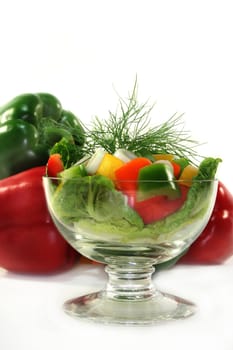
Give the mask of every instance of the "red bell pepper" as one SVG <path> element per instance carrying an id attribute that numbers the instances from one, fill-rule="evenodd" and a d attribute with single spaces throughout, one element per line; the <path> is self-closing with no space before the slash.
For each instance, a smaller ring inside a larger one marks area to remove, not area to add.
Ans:
<path id="1" fill-rule="evenodd" d="M 65 241 L 56 228 L 48 212 L 42 185 L 42 177 L 45 173 L 45 166 L 36 167 L 6 178 L 0 181 L 0 266 L 10 271 L 21 273 L 54 273 L 71 267 L 77 259 L 78 253 Z"/>
<path id="2" fill-rule="evenodd" d="M 179 263 L 192 264 L 222 264 L 233 255 L 233 196 L 223 184 L 224 183 L 219 182 L 217 195 L 215 204 L 212 215 L 206 227 L 198 238 L 191 246 L 188 251 L 179 261 Z"/>

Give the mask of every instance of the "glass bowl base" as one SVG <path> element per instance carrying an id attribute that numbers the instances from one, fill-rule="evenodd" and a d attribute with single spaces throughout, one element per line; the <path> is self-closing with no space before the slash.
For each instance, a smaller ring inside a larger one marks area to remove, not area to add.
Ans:
<path id="1" fill-rule="evenodd" d="M 194 314 L 196 310 L 196 305 L 189 301 L 179 297 L 158 291 L 156 291 L 154 295 L 146 299 L 132 300 L 121 300 L 108 297 L 106 291 L 100 291 L 69 300 L 63 304 L 64 311 L 71 316 L 76 317 L 83 318 L 102 323 L 126 324 L 131 325 L 138 325 L 155 324 L 159 322 L 186 318 Z"/>

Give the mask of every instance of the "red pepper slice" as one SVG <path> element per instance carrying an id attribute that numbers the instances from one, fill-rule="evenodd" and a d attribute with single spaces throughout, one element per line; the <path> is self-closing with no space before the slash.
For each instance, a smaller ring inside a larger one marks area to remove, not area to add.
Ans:
<path id="1" fill-rule="evenodd" d="M 50 177 L 57 177 L 57 176 L 60 172 L 64 170 L 64 166 L 61 155 L 57 153 L 55 153 L 51 155 L 50 156 L 47 163 L 47 175 Z"/>
<path id="2" fill-rule="evenodd" d="M 175 162 L 171 162 L 171 164 L 173 168 L 174 177 L 177 178 L 179 177 L 181 170 L 181 166 Z"/>
<path id="3" fill-rule="evenodd" d="M 183 204 L 186 199 L 189 188 L 185 186 L 181 185 L 180 187 L 181 195 L 179 198 L 171 200 L 164 196 L 155 196 L 150 198 L 143 201 L 136 201 L 137 193 L 132 191 L 128 192 L 128 202 L 131 207 L 140 215 L 146 225 L 162 219 L 178 210 Z"/>
<path id="4" fill-rule="evenodd" d="M 136 190 L 137 186 L 137 181 L 139 172 L 141 168 L 151 164 L 153 163 L 147 158 L 141 157 L 137 157 L 139 158 L 135 158 L 130 161 L 126 163 L 115 171 L 116 184 L 117 188 L 124 192 L 125 191 Z"/>

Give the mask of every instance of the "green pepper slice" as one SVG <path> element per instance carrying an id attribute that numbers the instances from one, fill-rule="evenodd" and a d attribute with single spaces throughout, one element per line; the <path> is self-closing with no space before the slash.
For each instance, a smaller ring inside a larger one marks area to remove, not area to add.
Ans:
<path id="1" fill-rule="evenodd" d="M 137 200 L 141 201 L 157 195 L 161 196 L 162 195 L 166 196 L 170 199 L 178 199 L 181 195 L 180 188 L 176 182 L 174 177 L 172 168 L 168 164 L 162 163 L 154 163 L 144 167 L 140 169 L 138 177 L 138 189 Z"/>

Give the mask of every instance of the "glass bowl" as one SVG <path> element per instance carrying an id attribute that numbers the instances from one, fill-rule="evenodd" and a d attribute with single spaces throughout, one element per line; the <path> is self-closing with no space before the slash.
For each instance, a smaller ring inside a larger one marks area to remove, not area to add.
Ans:
<path id="1" fill-rule="evenodd" d="M 64 311 L 73 316 L 86 318 L 101 322 L 110 323 L 137 324 L 152 324 L 162 320 L 170 320 L 188 317 L 196 311 L 196 305 L 189 301 L 160 291 L 156 288 L 152 278 L 155 265 L 169 260 L 176 257 L 189 247 L 203 230 L 210 218 L 215 202 L 218 184 L 217 180 L 203 180 L 193 181 L 192 186 L 185 186 L 179 181 L 166 182 L 154 181 L 140 183 L 140 190 L 134 182 L 122 183 L 111 185 L 109 181 L 105 182 L 102 177 L 81 177 L 66 179 L 44 177 L 43 182 L 48 208 L 56 226 L 64 238 L 81 254 L 91 259 L 106 264 L 105 270 L 108 275 L 108 282 L 103 290 L 69 300 L 64 303 Z M 176 186 L 180 192 L 179 198 L 169 198 L 169 190 L 167 196 L 157 194 L 147 198 L 150 189 L 158 189 L 169 185 Z"/>

